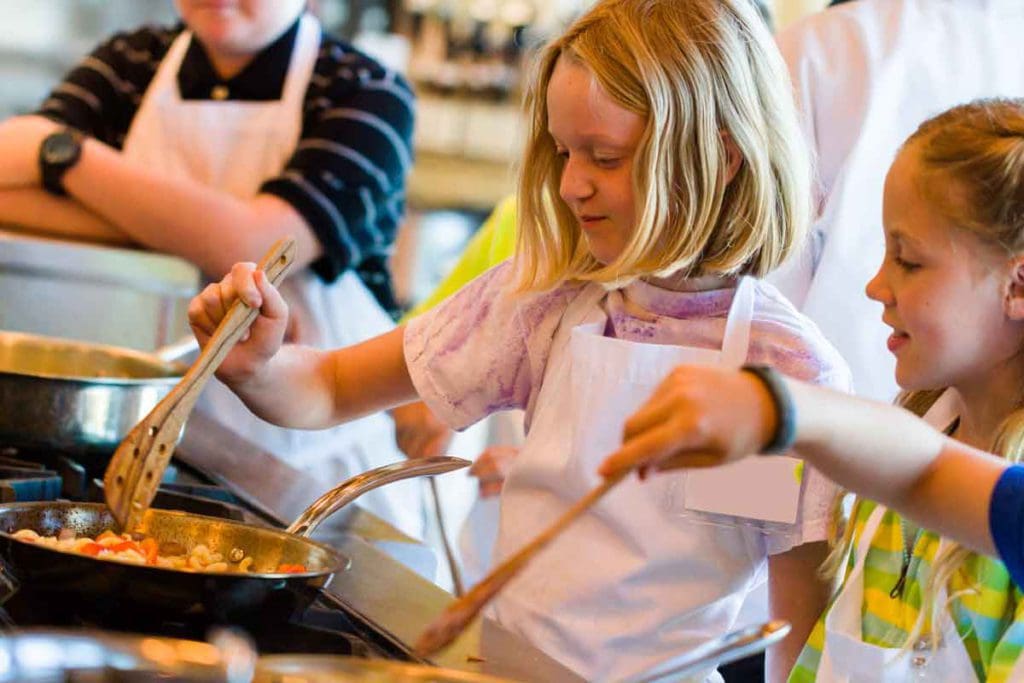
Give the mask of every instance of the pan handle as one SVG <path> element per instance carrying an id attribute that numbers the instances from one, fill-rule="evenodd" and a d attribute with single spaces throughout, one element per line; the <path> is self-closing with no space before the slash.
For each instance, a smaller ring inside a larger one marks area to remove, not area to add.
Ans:
<path id="1" fill-rule="evenodd" d="M 469 466 L 472 461 L 446 456 L 434 457 L 401 461 L 373 469 L 352 477 L 320 497 L 313 503 L 288 527 L 287 532 L 307 537 L 328 517 L 366 492 L 386 484 L 413 477 L 437 475 Z"/>
<path id="2" fill-rule="evenodd" d="M 194 335 L 189 334 L 170 343 L 160 347 L 153 351 L 153 354 L 162 361 L 169 364 L 178 362 L 182 362 L 188 357 L 198 353 L 199 349 L 199 345 Z"/>
<path id="3" fill-rule="evenodd" d="M 225 683 L 250 683 L 255 673 L 258 655 L 257 651 L 253 642 L 244 632 L 234 628 L 222 628 L 214 628 L 207 636 L 208 641 L 219 651 L 223 663 L 225 678 Z"/>
<path id="4" fill-rule="evenodd" d="M 714 668 L 763 651 L 768 647 L 781 641 L 791 630 L 790 624 L 784 621 L 776 620 L 762 624 L 750 626 L 725 634 L 682 654 L 660 663 L 645 671 L 626 679 L 624 683 L 666 683 L 670 681 L 679 681 Z"/>

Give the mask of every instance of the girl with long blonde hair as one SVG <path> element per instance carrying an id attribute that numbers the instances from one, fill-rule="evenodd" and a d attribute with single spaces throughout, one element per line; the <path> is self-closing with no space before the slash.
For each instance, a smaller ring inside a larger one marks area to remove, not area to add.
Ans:
<path id="1" fill-rule="evenodd" d="M 447 424 L 460 429 L 499 409 L 526 409 L 528 436 L 503 485 L 497 559 L 514 552 L 600 481 L 596 466 L 618 443 L 625 416 L 640 403 L 671 364 L 690 362 L 737 367 L 748 360 L 770 364 L 800 379 L 847 389 L 847 367 L 818 331 L 769 285 L 758 280 L 799 246 L 808 222 L 810 173 L 784 66 L 762 21 L 748 0 L 606 0 L 597 4 L 540 54 L 527 97 L 528 131 L 519 184 L 520 241 L 514 259 L 491 270 L 402 329 L 359 346 L 327 352 L 279 345 L 284 306 L 264 277 L 243 264 L 193 302 L 189 317 L 203 344 L 235 294 L 262 308 L 248 340 L 234 349 L 218 373 L 263 419 L 280 424 L 319 427 L 420 397 Z M 792 640 L 771 654 L 775 679 L 786 673 L 828 594 L 814 572 L 825 556 L 829 503 L 836 489 L 816 472 L 808 471 L 801 492 L 788 465 L 779 496 L 793 516 L 787 523 L 764 525 L 760 507 L 711 525 L 692 508 L 682 479 L 651 487 L 624 481 L 582 517 L 496 598 L 491 616 L 587 679 L 622 679 L 731 629 L 744 598 L 766 570 L 776 613 L 794 623 Z"/>
<path id="2" fill-rule="evenodd" d="M 896 359 L 896 379 L 904 391 L 898 403 L 953 438 L 944 442 L 905 415 L 901 418 L 853 400 L 842 401 L 791 383 L 808 435 L 795 441 L 807 461 L 900 508 L 989 552 L 1001 539 L 1001 550 L 1020 570 L 1021 504 L 1011 505 L 1021 479 L 1019 469 L 1009 468 L 1010 478 L 996 488 L 997 467 L 964 457 L 953 442 L 1016 462 L 1024 452 L 1024 100 L 986 100 L 959 106 L 926 121 L 905 143 L 887 175 L 884 197 L 885 259 L 866 292 L 883 306 L 882 320 L 893 329 L 887 346 Z M 901 681 L 915 679 L 952 682 L 1022 680 L 1024 671 L 1013 670 L 1024 647 L 1024 601 L 1005 564 L 952 541 L 871 500 L 858 498 L 826 570 L 844 581 L 813 632 L 791 675 L 790 681 Z M 744 409 L 744 391 L 729 391 L 735 379 L 697 376 L 686 368 L 670 378 L 628 424 L 626 445 L 604 467 L 607 474 L 627 465 L 655 465 L 668 457 L 677 466 L 686 465 L 688 449 L 700 453 L 706 465 L 733 459 L 751 446 L 737 447 L 737 441 L 757 432 L 740 424 L 761 411 Z M 731 420 L 722 421 L 714 401 L 704 399 L 716 390 L 729 392 Z M 775 391 L 782 426 L 795 422 L 782 393 Z M 698 437 L 685 424 L 665 425 L 669 414 L 704 426 Z"/>

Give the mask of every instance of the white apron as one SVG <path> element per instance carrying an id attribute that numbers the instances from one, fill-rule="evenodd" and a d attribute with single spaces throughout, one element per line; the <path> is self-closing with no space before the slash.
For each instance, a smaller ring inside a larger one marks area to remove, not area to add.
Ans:
<path id="1" fill-rule="evenodd" d="M 497 597 L 492 611 L 501 624 L 517 632 L 588 680 L 621 678 L 640 671 L 729 630 L 758 568 L 764 563 L 763 540 L 755 530 L 683 520 L 672 507 L 673 480 L 686 474 L 661 474 L 643 483 L 632 477 L 624 481 L 540 555 Z M 599 304 L 605 293 L 600 286 L 590 285 L 569 305 L 556 334 L 524 447 L 511 469 L 502 494 L 498 559 L 516 551 L 599 482 L 597 467 L 620 443 L 623 421 L 645 402 L 671 369 L 682 363 L 736 367 L 746 360 L 753 309 L 754 281 L 742 279 L 729 312 L 722 351 L 678 346 L 641 344 L 602 336 L 607 319 Z"/>
<path id="2" fill-rule="evenodd" d="M 862 639 L 862 612 L 866 558 L 875 534 L 887 510 L 879 504 L 868 518 L 858 544 L 856 559 L 825 621 L 825 644 L 821 656 L 816 680 L 822 683 L 900 683 L 917 680 L 939 683 L 969 683 L 977 678 L 969 656 L 948 612 L 944 612 L 941 628 L 940 648 L 930 652 L 930 637 L 921 640 L 918 647 L 900 656 L 900 648 L 888 648 L 864 643 Z M 923 418 L 937 428 L 945 428 L 956 415 L 957 396 L 948 390 L 936 402 Z M 941 541 L 939 550 L 940 554 L 947 542 Z M 944 590 L 941 599 L 947 600 Z"/>
<path id="3" fill-rule="evenodd" d="M 901 648 L 888 648 L 865 643 L 862 639 L 863 574 L 870 543 L 887 509 L 879 505 L 872 513 L 864 527 L 855 562 L 825 621 L 825 644 L 820 661 L 816 680 L 823 683 L 902 683 L 906 681 L 922 680 L 937 683 L 967 683 L 977 680 L 970 658 L 952 620 L 946 611 L 942 620 L 940 646 L 933 653 L 930 649 L 930 637 L 922 638 L 919 647 L 901 655 Z M 947 545 L 944 540 L 940 545 L 939 553 Z M 944 590 L 940 599 L 947 599 Z"/>
<path id="4" fill-rule="evenodd" d="M 254 197 L 263 182 L 281 172 L 300 140 L 304 96 L 318 56 L 321 30 L 318 21 L 310 15 L 302 16 L 280 101 L 181 100 L 176 78 L 193 35 L 186 30 L 175 39 L 146 92 L 125 141 L 123 153 L 129 159 L 172 176 L 186 177 L 242 198 Z M 296 467 L 315 475 L 325 490 L 348 477 L 376 466 L 404 459 L 394 443 L 392 420 L 382 413 L 323 431 L 288 430 L 266 423 L 251 413 L 231 391 L 214 379 L 202 395 L 198 407 L 236 432 Z M 290 277 L 281 288 L 289 304 L 292 319 L 302 321 L 296 341 L 323 348 L 347 346 L 392 329 L 392 322 L 354 272 L 348 271 L 332 284 L 325 284 L 309 268 Z M 358 502 L 418 539 L 423 532 L 422 483 L 415 480 L 388 485 L 365 494 Z M 322 491 L 310 492 L 311 501 Z"/>

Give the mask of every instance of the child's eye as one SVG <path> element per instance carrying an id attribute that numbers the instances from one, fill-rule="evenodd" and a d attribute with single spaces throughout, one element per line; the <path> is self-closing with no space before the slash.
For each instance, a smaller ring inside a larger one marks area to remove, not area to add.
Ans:
<path id="1" fill-rule="evenodd" d="M 914 263 L 909 261 L 904 258 L 898 256 L 894 258 L 894 261 L 897 265 L 899 267 L 905 271 L 911 272 L 919 268 L 921 264 Z"/>
<path id="2" fill-rule="evenodd" d="M 595 157 L 594 161 L 599 167 L 606 168 L 613 168 L 617 166 L 622 159 L 618 157 Z"/>

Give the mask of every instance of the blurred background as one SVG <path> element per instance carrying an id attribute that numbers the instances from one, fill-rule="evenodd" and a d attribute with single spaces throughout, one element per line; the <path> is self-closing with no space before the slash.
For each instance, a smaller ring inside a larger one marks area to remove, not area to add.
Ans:
<path id="1" fill-rule="evenodd" d="M 534 48 L 592 3 L 588 0 L 316 0 L 310 3 L 327 28 L 409 77 L 417 91 L 416 161 L 409 184 L 408 217 L 397 242 L 392 264 L 400 299 L 409 306 L 433 290 L 488 212 L 513 188 L 514 162 L 519 150 L 521 80 Z M 112 32 L 146 23 L 175 23 L 175 11 L 171 0 L 2 0 L 0 10 L 0 118 L 35 110 L 58 79 L 97 43 Z M 825 5 L 826 0 L 764 0 L 775 29 Z"/>

